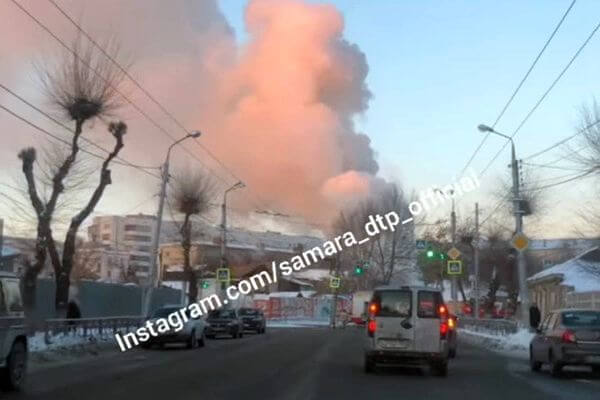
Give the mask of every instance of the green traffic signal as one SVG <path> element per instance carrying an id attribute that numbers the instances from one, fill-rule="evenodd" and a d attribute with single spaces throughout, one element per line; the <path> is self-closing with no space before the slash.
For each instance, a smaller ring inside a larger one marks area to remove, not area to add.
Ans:
<path id="1" fill-rule="evenodd" d="M 210 287 L 210 283 L 207 281 L 203 281 L 202 284 L 202 288 L 205 289 L 206 289 Z"/>
<path id="2" fill-rule="evenodd" d="M 427 258 L 433 258 L 434 256 L 434 251 L 432 250 L 428 250 L 426 254 L 427 256 Z"/>
<path id="3" fill-rule="evenodd" d="M 356 266 L 354 270 L 355 275 L 362 275 L 363 271 L 363 268 L 360 266 Z"/>

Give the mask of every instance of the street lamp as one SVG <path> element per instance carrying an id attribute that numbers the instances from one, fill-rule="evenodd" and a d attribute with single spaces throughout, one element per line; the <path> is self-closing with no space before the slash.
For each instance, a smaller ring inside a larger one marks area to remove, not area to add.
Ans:
<path id="1" fill-rule="evenodd" d="M 223 195 L 222 209 L 221 222 L 221 246 L 220 257 L 221 255 L 220 267 L 222 268 L 226 267 L 226 212 L 227 194 L 231 191 L 238 189 L 245 188 L 245 183 L 239 181 L 227 189 L 226 189 Z"/>
<path id="2" fill-rule="evenodd" d="M 173 147 L 190 138 L 196 139 L 201 136 L 201 132 L 196 130 L 195 130 L 172 143 L 168 149 L 162 169 L 162 179 L 161 188 L 159 196 L 159 204 L 157 214 L 157 220 L 153 240 L 151 257 L 147 292 L 144 297 L 144 291 L 142 291 L 143 300 L 142 305 L 142 315 L 148 315 L 150 308 L 153 288 L 157 279 L 157 267 L 158 249 L 162 222 L 162 218 L 167 187 L 169 176 L 169 170 L 170 154 Z"/>
<path id="3" fill-rule="evenodd" d="M 501 137 L 505 138 L 511 142 L 511 158 L 513 202 L 516 229 L 516 234 L 522 234 L 523 228 L 523 212 L 521 209 L 521 201 L 519 191 L 519 173 L 514 142 L 511 136 L 503 134 L 484 124 L 481 124 L 477 127 L 480 132 L 492 133 Z M 528 291 L 526 280 L 526 270 L 525 259 L 523 251 L 519 251 L 517 258 L 519 286 L 519 290 L 521 299 L 521 318 L 523 323 L 527 324 L 526 313 L 529 307 Z"/>

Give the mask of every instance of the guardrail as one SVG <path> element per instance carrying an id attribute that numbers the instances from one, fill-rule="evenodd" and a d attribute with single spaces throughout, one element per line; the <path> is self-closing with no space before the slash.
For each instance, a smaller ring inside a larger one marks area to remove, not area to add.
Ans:
<path id="1" fill-rule="evenodd" d="M 43 326 L 41 330 L 44 334 L 44 340 L 48 345 L 52 342 L 51 338 L 60 334 L 67 335 L 86 337 L 93 335 L 103 336 L 108 335 L 113 335 L 119 332 L 128 332 L 136 329 L 142 325 L 146 318 L 139 316 L 123 316 L 121 317 L 80 318 L 74 319 L 48 319 L 44 321 Z"/>
<path id="2" fill-rule="evenodd" d="M 485 331 L 497 333 L 504 335 L 518 332 L 519 325 L 517 321 L 502 319 L 478 319 L 467 317 L 459 317 L 458 324 L 459 328 L 465 328 L 477 331 Z"/>

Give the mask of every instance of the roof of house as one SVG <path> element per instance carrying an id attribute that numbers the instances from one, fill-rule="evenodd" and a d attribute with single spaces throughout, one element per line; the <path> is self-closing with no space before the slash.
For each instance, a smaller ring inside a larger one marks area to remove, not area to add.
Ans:
<path id="1" fill-rule="evenodd" d="M 559 239 L 531 239 L 528 248 L 531 250 L 537 250 L 560 249 L 568 248 L 578 250 L 586 250 L 595 245 L 598 245 L 600 241 L 599 239 L 587 238 L 563 238 Z"/>
<path id="2" fill-rule="evenodd" d="M 565 262 L 542 271 L 526 279 L 530 285 L 551 279 L 561 279 L 560 285 L 572 287 L 575 292 L 584 292 L 600 290 L 600 247 L 594 247 Z"/>

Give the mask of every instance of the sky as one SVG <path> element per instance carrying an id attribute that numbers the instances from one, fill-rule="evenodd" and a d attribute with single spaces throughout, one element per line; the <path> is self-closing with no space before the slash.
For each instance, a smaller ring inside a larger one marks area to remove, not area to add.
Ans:
<path id="1" fill-rule="evenodd" d="M 235 208 L 267 208 L 294 216 L 293 220 L 319 223 L 331 217 L 334 209 L 393 180 L 410 192 L 449 184 L 459 175 L 483 137 L 476 128 L 479 123 L 492 124 L 569 5 L 571 1 L 361 1 L 223 0 L 219 1 L 127 2 L 110 1 L 101 7 L 98 1 L 58 1 L 96 37 L 115 35 L 123 39 L 123 47 L 135 49 L 132 73 L 191 129 L 202 129 L 204 145 L 234 172 L 234 177 L 194 143 L 186 148 L 224 178 L 223 186 L 242 178 L 248 187 L 231 198 Z M 518 159 L 529 156 L 576 132 L 582 105 L 591 103 L 600 87 L 596 79 L 599 62 L 600 37 L 594 37 L 515 138 Z M 600 2 L 578 1 L 497 127 L 498 131 L 511 135 L 599 21 Z M 32 61 L 51 59 L 58 45 L 8 0 L 0 6 L 2 18 L 8 21 L 0 31 L 1 82 L 42 107 L 47 106 L 36 82 Z M 586 179 L 546 192 L 547 207 L 542 217 L 525 219 L 526 232 L 536 237 L 570 237 L 578 223 L 574 215 L 594 198 L 594 179 Z M 154 212 L 157 181 L 136 171 L 119 168 L 120 183 L 113 185 L 97 208 L 98 213 Z M 124 112 L 133 145 L 125 148 L 123 157 L 143 165 L 160 164 L 170 141 L 128 107 Z M 18 186 L 20 175 L 15 154 L 21 147 L 40 143 L 40 135 L 0 110 L 0 124 L 5 128 L 0 140 L 0 182 Z M 480 203 L 484 220 L 495 208 L 498 181 L 507 175 L 510 154 L 508 146 L 481 177 L 481 189 L 457 200 L 459 216 L 471 215 L 475 201 Z M 64 38 L 73 38 L 74 30 L 48 3 L 29 1 L 20 2 Z M 490 136 L 469 166 L 479 174 L 504 144 L 502 137 Z M 128 87 L 131 98 L 174 134 L 178 128 L 132 85 Z M 57 128 L 0 90 L 0 102 L 45 127 Z M 552 183 L 574 171 L 531 167 L 526 170 L 538 181 Z M 175 168 L 194 168 L 197 161 L 181 150 L 175 150 Z M 264 228 L 279 228 L 286 218 L 262 219 L 253 214 L 252 221 Z M 558 148 L 530 161 L 543 164 L 565 155 L 564 149 Z M 101 123 L 91 126 L 101 144 L 109 146 L 111 141 L 100 136 Z M 6 216 L 12 211 L 4 198 L 0 210 Z M 449 210 L 442 207 L 430 216 L 443 217 Z M 19 194 L 2 187 L 12 198 Z M 135 25 L 128 18 L 138 14 Z"/>

